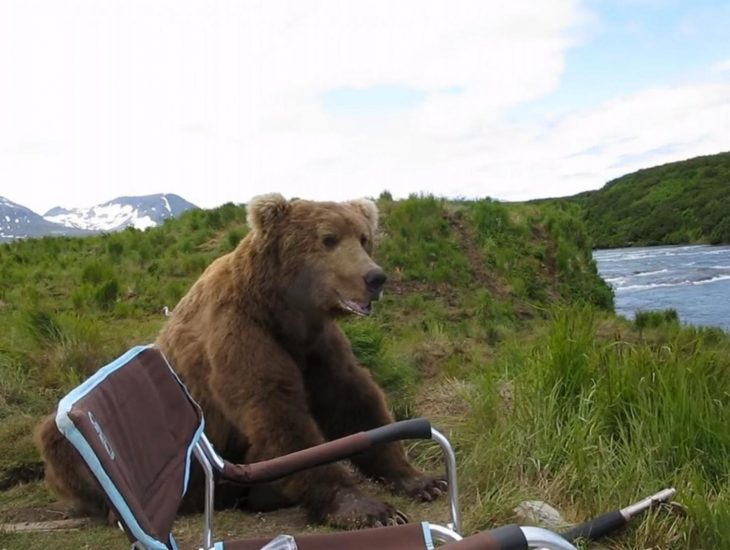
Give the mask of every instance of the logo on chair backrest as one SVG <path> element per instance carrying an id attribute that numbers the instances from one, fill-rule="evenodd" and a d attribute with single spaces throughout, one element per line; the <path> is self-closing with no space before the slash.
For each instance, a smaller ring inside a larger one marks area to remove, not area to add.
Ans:
<path id="1" fill-rule="evenodd" d="M 101 427 L 90 410 L 88 413 L 88 417 L 94 428 L 100 441 L 110 457 L 113 461 L 115 458 L 115 454 L 107 438 L 101 428 Z"/>

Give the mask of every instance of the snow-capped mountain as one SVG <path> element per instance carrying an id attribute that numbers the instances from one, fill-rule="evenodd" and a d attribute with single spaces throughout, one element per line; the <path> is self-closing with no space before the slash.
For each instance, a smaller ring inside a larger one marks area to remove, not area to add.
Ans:
<path id="1" fill-rule="evenodd" d="M 0 243 L 25 238 L 47 236 L 83 236 L 101 232 L 117 231 L 130 226 L 143 229 L 161 224 L 164 220 L 176 216 L 189 209 L 198 207 L 174 194 L 157 194 L 148 196 L 130 197 L 121 197 L 97 206 L 86 208 L 78 208 L 69 210 L 58 207 L 50 210 L 45 216 L 41 216 L 29 209 L 0 196 Z"/>
<path id="2" fill-rule="evenodd" d="M 121 230 L 130 226 L 140 229 L 157 226 L 166 219 L 175 217 L 187 210 L 197 207 L 175 194 L 155 194 L 146 196 L 130 197 L 120 197 L 99 205 L 86 208 L 65 209 L 60 207 L 53 208 L 44 214 L 44 219 L 49 222 L 60 224 L 67 227 L 93 231 L 102 231 L 106 232 Z"/>
<path id="3" fill-rule="evenodd" d="M 85 231 L 66 227 L 46 220 L 42 217 L 24 206 L 15 203 L 3 197 L 0 197 L 0 243 L 30 237 L 38 237 L 46 235 L 63 236 L 76 236 L 90 234 Z"/>

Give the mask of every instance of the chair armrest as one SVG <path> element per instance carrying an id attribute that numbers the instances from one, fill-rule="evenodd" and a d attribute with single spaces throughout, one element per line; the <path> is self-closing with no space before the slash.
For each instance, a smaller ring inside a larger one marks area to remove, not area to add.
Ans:
<path id="1" fill-rule="evenodd" d="M 370 449 L 378 445 L 399 440 L 414 439 L 431 439 L 431 426 L 428 420 L 421 418 L 398 422 L 361 432 L 282 456 L 250 464 L 234 464 L 224 460 L 221 472 L 223 478 L 239 483 L 250 484 L 269 482 L 306 469 L 346 459 Z"/>

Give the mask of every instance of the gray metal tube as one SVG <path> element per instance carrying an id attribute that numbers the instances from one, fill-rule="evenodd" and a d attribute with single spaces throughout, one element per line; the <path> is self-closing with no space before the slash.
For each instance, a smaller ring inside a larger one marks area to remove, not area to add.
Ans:
<path id="1" fill-rule="evenodd" d="M 446 543 L 460 541 L 463 537 L 455 531 L 446 527 L 440 525 L 428 524 L 432 539 L 437 542 Z"/>
<path id="2" fill-rule="evenodd" d="M 205 473 L 205 493 L 203 535 L 203 549 L 208 550 L 213 549 L 213 527 L 212 523 L 213 519 L 214 489 L 213 469 L 201 444 L 197 443 L 193 449 L 195 455 Z"/>
<path id="3" fill-rule="evenodd" d="M 676 495 L 676 488 L 667 488 L 634 504 L 628 506 L 620 510 L 621 515 L 628 521 L 634 516 L 650 508 L 657 503 L 668 501 Z"/>
<path id="4" fill-rule="evenodd" d="M 208 459 L 217 470 L 222 471 L 224 467 L 224 463 L 222 458 L 218 455 L 213 446 L 203 432 L 199 441 L 201 448 L 205 453 Z"/>
<path id="5" fill-rule="evenodd" d="M 440 432 L 434 428 L 431 428 L 432 439 L 438 443 L 442 450 L 446 464 L 446 473 L 448 485 L 448 493 L 451 517 L 451 522 L 447 526 L 451 529 L 460 534 L 462 529 L 457 478 L 456 458 L 452 446 L 446 437 Z"/>

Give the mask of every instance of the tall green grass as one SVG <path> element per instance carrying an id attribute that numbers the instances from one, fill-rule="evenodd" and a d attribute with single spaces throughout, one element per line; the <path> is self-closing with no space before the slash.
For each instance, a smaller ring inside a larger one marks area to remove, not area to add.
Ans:
<path id="1" fill-rule="evenodd" d="M 393 203 L 388 201 L 384 205 L 383 229 L 386 237 L 381 241 L 377 254 L 379 259 L 391 269 L 392 275 L 409 280 L 416 280 L 434 283 L 448 283 L 456 285 L 465 285 L 471 276 L 468 261 L 459 246 L 453 231 L 450 227 L 445 200 L 429 196 L 413 196 L 405 200 Z"/>
<path id="2" fill-rule="evenodd" d="M 680 499 L 689 506 L 689 517 L 684 520 L 656 513 L 648 518 L 648 527 L 632 530 L 617 548 L 673 548 L 704 549 L 728 547 L 726 522 L 729 518 L 727 483 L 730 475 L 730 344 L 725 337 L 720 343 L 712 330 L 678 329 L 669 341 L 658 345 L 617 340 L 605 341 L 596 337 L 596 313 L 591 308 L 570 308 L 557 310 L 546 334 L 528 349 L 518 344 L 507 349 L 494 367 L 474 375 L 473 413 L 463 433 L 464 462 L 471 490 L 484 505 L 471 513 L 470 520 L 479 526 L 504 519 L 504 511 L 521 496 L 541 497 L 569 511 L 579 510 L 576 520 L 632 502 L 665 486 L 677 486 Z M 497 398 L 500 385 L 509 383 L 514 400 L 509 408 Z"/>

